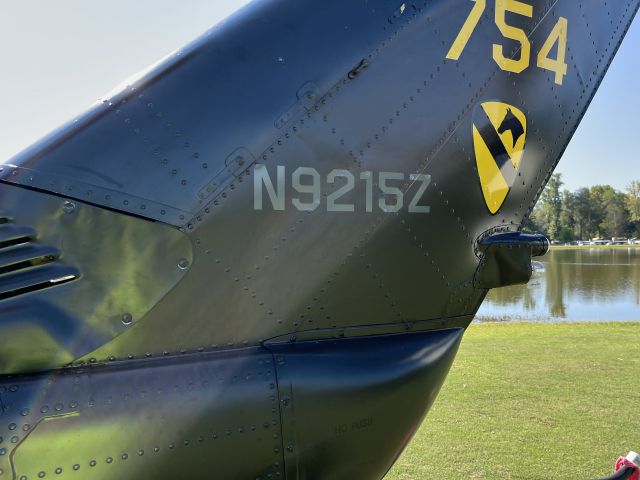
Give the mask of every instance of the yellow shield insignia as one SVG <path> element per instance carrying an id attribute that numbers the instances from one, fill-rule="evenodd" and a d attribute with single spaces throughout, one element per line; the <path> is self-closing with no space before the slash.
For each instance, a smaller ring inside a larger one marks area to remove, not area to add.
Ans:
<path id="1" fill-rule="evenodd" d="M 485 202 L 491 214 L 496 214 L 504 203 L 510 190 L 514 184 L 523 156 L 527 135 L 527 122 L 525 114 L 515 107 L 502 102 L 486 102 L 476 108 L 473 118 L 473 138 L 477 167 Z"/>

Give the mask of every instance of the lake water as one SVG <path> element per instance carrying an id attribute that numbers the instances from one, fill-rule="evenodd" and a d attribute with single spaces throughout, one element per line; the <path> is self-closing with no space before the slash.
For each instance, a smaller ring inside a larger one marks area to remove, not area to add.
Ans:
<path id="1" fill-rule="evenodd" d="M 545 322 L 572 321 L 640 321 L 640 248 L 583 248 L 579 249 L 553 249 L 543 258 L 537 260 L 537 267 L 529 284 L 491 290 L 475 318 L 480 321 L 522 321 Z"/>

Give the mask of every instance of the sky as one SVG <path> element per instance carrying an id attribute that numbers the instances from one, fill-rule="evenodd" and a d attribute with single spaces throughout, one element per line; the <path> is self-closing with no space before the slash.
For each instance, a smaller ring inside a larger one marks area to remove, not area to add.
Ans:
<path id="1" fill-rule="evenodd" d="M 192 40 L 212 26 L 245 4 L 249 0 L 112 0 L 108 2 L 93 0 L 0 0 L 0 44 L 5 46 L 2 50 L 2 72 L 0 76 L 0 162 L 5 161 L 63 123 L 80 113 L 127 78 Z M 565 187 L 571 190 L 596 184 L 608 184 L 622 190 L 634 179 L 640 179 L 640 156 L 635 142 L 640 140 L 640 54 L 640 18 L 636 18 L 599 91 L 557 169 L 563 176 Z"/>

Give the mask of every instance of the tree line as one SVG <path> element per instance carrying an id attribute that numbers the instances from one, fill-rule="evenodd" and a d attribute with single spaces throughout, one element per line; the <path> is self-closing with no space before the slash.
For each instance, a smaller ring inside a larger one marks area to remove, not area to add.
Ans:
<path id="1" fill-rule="evenodd" d="M 543 232 L 552 240 L 565 242 L 598 238 L 640 237 L 640 180 L 632 181 L 625 191 L 619 191 L 608 185 L 598 185 L 587 188 L 581 188 L 573 192 L 564 189 L 561 174 L 554 174 L 550 179 L 538 203 L 525 224 L 525 230 L 533 232 Z"/>

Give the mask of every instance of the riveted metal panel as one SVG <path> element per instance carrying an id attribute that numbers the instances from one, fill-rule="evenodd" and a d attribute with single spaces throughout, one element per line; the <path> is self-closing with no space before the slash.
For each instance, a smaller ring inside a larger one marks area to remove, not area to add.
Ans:
<path id="1" fill-rule="evenodd" d="M 425 414 L 435 399 L 453 360 L 462 336 L 462 329 L 435 332 L 299 343 L 272 347 L 275 355 L 282 415 L 284 452 L 287 479 L 378 479 L 383 477 L 417 430 Z"/>
<path id="2" fill-rule="evenodd" d="M 283 469 L 276 381 L 272 356 L 264 351 L 245 351 L 213 356 L 204 354 L 168 359 L 135 361 L 126 366 L 114 365 L 82 369 L 69 369 L 46 375 L 6 378 L 0 381 L 0 387 L 4 408 L 0 418 L 0 468 L 5 473 L 0 478 L 78 478 L 107 479 L 140 478 L 171 479 L 182 477 L 192 479 L 212 479 L 278 478 Z"/>
<path id="3" fill-rule="evenodd" d="M 3 184 L 0 188 L 0 212 L 11 221 L 0 226 L 0 230 L 11 229 L 14 246 L 1 249 L 5 257 L 22 252 L 22 262 L 5 265 L 0 277 L 0 334 L 6 341 L 0 343 L 0 374 L 39 371 L 62 366 L 100 347 L 130 329 L 187 274 L 193 260 L 191 242 L 186 235 L 165 225 L 121 214 L 79 202 Z M 43 285 L 50 281 L 50 288 L 34 288 Z M 26 262 L 26 247 L 31 249 Z"/>
<path id="4" fill-rule="evenodd" d="M 183 225 L 201 208 L 204 202 L 197 194 L 215 179 L 226 183 L 224 160 L 241 145 L 257 156 L 268 148 L 280 128 L 309 109 L 321 92 L 325 92 L 368 51 L 385 30 L 387 16 L 398 7 L 385 0 L 360 1 L 345 9 L 342 1 L 296 2 L 278 0 L 255 2 L 184 49 L 177 52 L 146 76 L 98 105 L 87 114 L 11 160 L 10 165 L 28 170 L 5 169 L 0 175 L 4 180 L 36 187 L 177 225 Z M 291 108 L 301 99 L 300 108 Z"/>
<path id="5" fill-rule="evenodd" d="M 509 55 L 518 56 L 517 44 L 506 42 L 495 25 L 493 6 L 484 12 L 464 55 L 457 63 L 444 58 L 472 2 L 437 1 L 408 4 L 401 19 L 380 24 L 382 34 L 363 57 L 367 67 L 350 76 L 358 61 L 343 71 L 343 76 L 303 114 L 280 128 L 263 154 L 252 151 L 248 142 L 235 142 L 229 151 L 247 150 L 275 181 L 280 167 L 285 174 L 285 210 L 275 210 L 265 195 L 263 209 L 255 209 L 255 169 L 231 173 L 232 181 L 207 199 L 185 231 L 195 243 L 194 263 L 190 275 L 149 314 L 145 322 L 95 353 L 99 359 L 151 352 L 228 348 L 259 344 L 268 338 L 367 325 L 399 325 L 475 314 L 486 291 L 473 287 L 473 276 L 481 259 L 476 254 L 476 240 L 487 232 L 516 231 L 532 207 L 586 109 L 601 77 L 582 86 L 575 62 L 569 62 L 563 87 L 555 84 L 552 73 L 534 66 L 536 53 L 562 14 L 571 18 L 571 26 L 581 14 L 577 3 L 534 1 L 532 18 L 515 16 L 513 23 L 527 33 L 533 46 L 531 67 L 518 75 L 502 71 L 491 57 L 491 43 L 503 43 Z M 482 103 L 497 100 L 516 106 L 526 114 L 528 125 L 527 144 L 518 175 L 499 213 L 492 215 L 485 204 L 476 164 L 473 140 L 473 115 Z M 394 214 L 379 209 L 376 196 L 371 213 L 365 210 L 365 183 L 359 176 L 371 171 L 378 189 L 378 175 L 384 171 L 404 174 L 405 208 Z M 301 166 L 317 171 L 322 185 L 321 205 L 311 211 L 299 211 L 291 201 L 301 195 L 292 187 L 292 173 Z M 595 41 L 610 60 L 637 8 L 637 1 L 614 7 L 603 2 L 607 20 L 622 26 Z M 350 172 L 356 180 L 355 188 L 340 200 L 354 206 L 354 213 L 328 211 L 326 199 L 342 185 L 327 183 L 327 175 L 336 169 Z M 419 183 L 408 179 L 411 174 L 429 175 L 430 181 L 419 203 L 431 207 L 428 214 L 408 213 L 407 204 L 418 193 Z M 579 28 L 569 28 L 568 39 L 575 59 L 592 56 L 592 46 L 581 41 Z M 190 311 L 190 322 L 175 329 L 175 319 Z M 169 345 L 163 333 L 171 328 L 176 333 Z M 297 99 L 300 85 L 291 90 Z M 282 107 L 287 112 L 295 100 Z"/>

